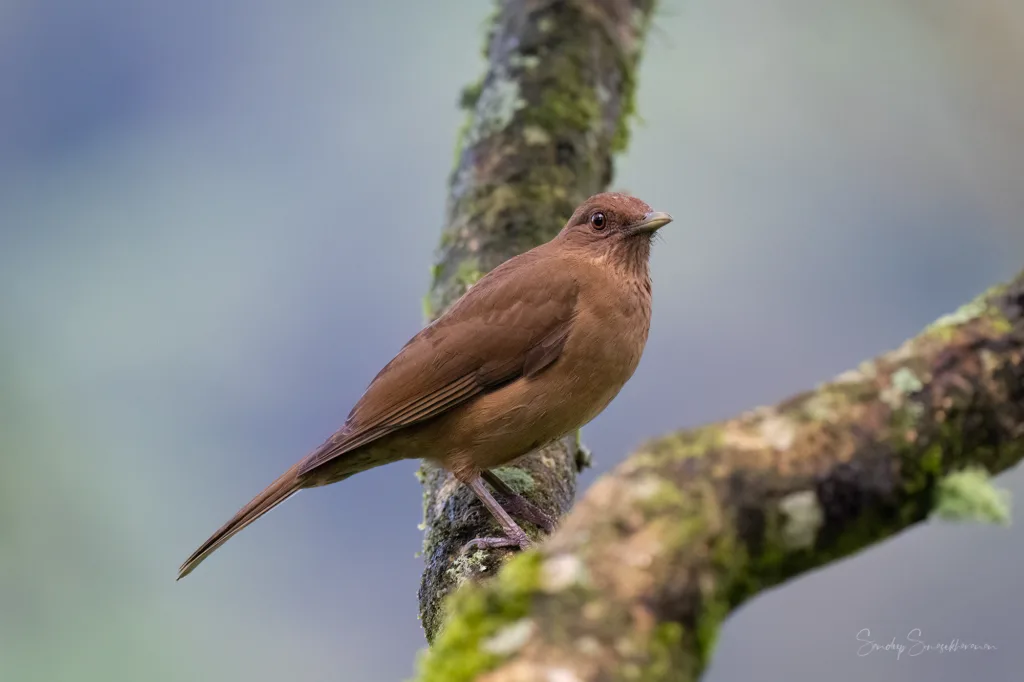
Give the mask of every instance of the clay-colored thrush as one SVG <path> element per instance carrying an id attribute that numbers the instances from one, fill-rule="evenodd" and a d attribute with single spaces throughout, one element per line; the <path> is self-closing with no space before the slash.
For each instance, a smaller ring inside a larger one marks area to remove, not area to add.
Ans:
<path id="1" fill-rule="evenodd" d="M 178 578 L 184 577 L 228 539 L 299 490 L 334 483 L 371 468 L 410 457 L 423 457 L 439 463 L 470 488 L 503 527 L 506 537 L 475 539 L 475 546 L 529 546 L 530 541 L 511 514 L 551 530 L 552 523 L 545 513 L 519 496 L 489 471 L 583 426 L 603 410 L 632 375 L 647 341 L 651 311 L 650 246 L 655 231 L 671 221 L 669 214 L 652 211 L 646 203 L 624 194 L 606 193 L 593 196 L 580 206 L 554 239 L 503 263 L 478 281 L 446 313 L 414 336 L 374 379 L 341 428 L 322 445 L 284 473 L 206 541 L 181 565 Z M 485 480 L 506 501 L 503 507 L 484 486 Z"/>

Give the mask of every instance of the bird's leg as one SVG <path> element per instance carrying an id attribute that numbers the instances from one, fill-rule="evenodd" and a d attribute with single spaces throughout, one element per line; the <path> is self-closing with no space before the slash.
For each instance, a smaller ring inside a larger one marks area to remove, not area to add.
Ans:
<path id="1" fill-rule="evenodd" d="M 554 519 L 544 511 L 516 492 L 493 471 L 485 469 L 480 476 L 502 497 L 503 506 L 510 515 L 531 522 L 549 534 L 554 531 L 556 523 Z"/>
<path id="2" fill-rule="evenodd" d="M 507 536 L 503 538 L 477 538 L 463 545 L 462 552 L 475 548 L 491 548 L 511 546 L 516 546 L 524 550 L 529 548 L 532 544 L 526 534 L 515 522 L 506 510 L 497 502 L 484 485 L 480 475 L 476 474 L 468 480 L 464 481 L 499 523 Z"/>

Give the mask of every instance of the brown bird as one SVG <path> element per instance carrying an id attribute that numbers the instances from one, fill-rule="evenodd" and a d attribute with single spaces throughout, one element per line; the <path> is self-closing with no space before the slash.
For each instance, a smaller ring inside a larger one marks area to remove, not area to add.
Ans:
<path id="1" fill-rule="evenodd" d="M 550 530 L 553 524 L 544 512 L 516 494 L 490 471 L 587 424 L 609 404 L 636 369 L 648 336 L 651 312 L 650 247 L 654 232 L 673 218 L 624 193 L 596 194 L 577 208 L 561 232 L 552 240 L 501 264 L 471 287 L 446 313 L 414 336 L 376 376 L 348 416 L 341 429 L 261 492 L 194 552 L 178 570 L 180 579 L 234 535 L 301 489 L 334 483 L 371 468 L 407 458 L 422 457 L 444 466 L 471 489 L 502 526 L 506 538 L 477 538 L 470 545 L 529 547 L 530 540 L 508 512 Z M 487 481 L 506 502 L 503 508 L 483 483 Z"/>

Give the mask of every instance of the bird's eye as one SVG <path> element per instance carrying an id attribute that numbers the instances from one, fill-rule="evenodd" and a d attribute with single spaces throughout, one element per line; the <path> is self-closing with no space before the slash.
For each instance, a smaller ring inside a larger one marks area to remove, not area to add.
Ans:
<path id="1" fill-rule="evenodd" d="M 591 216 L 590 221 L 594 228 L 600 230 L 604 228 L 605 224 L 605 217 L 603 213 L 598 212 Z"/>

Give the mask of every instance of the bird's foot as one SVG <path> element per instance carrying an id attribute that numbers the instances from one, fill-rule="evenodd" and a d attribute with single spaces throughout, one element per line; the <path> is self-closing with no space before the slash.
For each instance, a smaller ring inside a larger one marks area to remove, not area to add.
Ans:
<path id="1" fill-rule="evenodd" d="M 533 523 L 548 534 L 553 532 L 557 522 L 542 509 L 538 507 L 512 489 L 504 480 L 493 471 L 483 471 L 480 477 L 487 481 L 503 501 L 503 509 L 508 514 Z"/>
<path id="2" fill-rule="evenodd" d="M 477 538 L 469 541 L 461 548 L 460 552 L 464 554 L 476 549 L 492 549 L 504 547 L 517 547 L 521 550 L 529 549 L 533 544 L 525 534 L 520 537 L 514 538 L 509 536 L 501 537 L 487 537 Z"/>
<path id="3" fill-rule="evenodd" d="M 553 533 L 557 523 L 549 514 L 520 495 L 513 493 L 502 495 L 503 506 L 512 516 L 532 523 L 549 534 Z"/>

